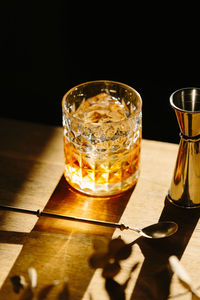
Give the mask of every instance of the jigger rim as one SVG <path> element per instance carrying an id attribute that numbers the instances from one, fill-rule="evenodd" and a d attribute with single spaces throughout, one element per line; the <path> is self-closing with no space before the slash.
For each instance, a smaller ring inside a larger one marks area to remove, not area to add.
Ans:
<path id="1" fill-rule="evenodd" d="M 200 109 L 198 110 L 191 110 L 183 109 L 178 106 L 174 103 L 174 95 L 187 90 L 195 91 L 196 89 L 199 93 L 199 98 L 200 96 L 200 87 L 184 87 L 186 88 L 181 88 L 174 91 L 170 96 L 170 104 L 172 107 L 173 108 L 179 111 L 189 113 L 195 114 L 196 113 L 200 113 Z"/>

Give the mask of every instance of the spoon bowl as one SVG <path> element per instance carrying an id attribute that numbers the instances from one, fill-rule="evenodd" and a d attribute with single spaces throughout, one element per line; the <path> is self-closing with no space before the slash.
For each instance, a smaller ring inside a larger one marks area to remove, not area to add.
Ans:
<path id="1" fill-rule="evenodd" d="M 159 222 L 149 226 L 142 229 L 137 228 L 133 227 L 129 227 L 129 229 L 131 229 L 137 232 L 141 235 L 147 238 L 156 239 L 165 238 L 170 236 L 174 234 L 178 229 L 178 225 L 174 222 L 170 221 L 167 221 L 163 222 Z"/>

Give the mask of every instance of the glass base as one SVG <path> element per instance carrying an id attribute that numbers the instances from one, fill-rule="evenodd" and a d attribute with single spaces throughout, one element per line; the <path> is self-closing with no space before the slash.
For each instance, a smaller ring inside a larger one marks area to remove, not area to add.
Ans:
<path id="1" fill-rule="evenodd" d="M 85 182 L 79 179 L 81 178 L 77 176 L 77 178 L 73 177 L 73 182 L 71 181 L 67 175 L 66 169 L 64 173 L 65 178 L 70 185 L 75 189 L 85 194 L 92 196 L 110 196 L 119 194 L 126 191 L 136 185 L 139 175 L 139 171 L 136 172 L 131 176 L 127 179 L 122 182 L 117 183 L 113 184 L 106 183 L 102 184 L 97 184 L 94 182 Z"/>

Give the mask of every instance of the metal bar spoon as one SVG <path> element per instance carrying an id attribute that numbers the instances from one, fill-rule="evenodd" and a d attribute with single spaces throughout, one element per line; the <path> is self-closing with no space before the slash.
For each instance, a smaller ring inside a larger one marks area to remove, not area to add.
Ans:
<path id="1" fill-rule="evenodd" d="M 174 234 L 178 229 L 178 225 L 174 222 L 171 221 L 159 222 L 149 226 L 142 229 L 135 227 L 130 227 L 122 223 L 105 222 L 105 221 L 77 217 L 58 214 L 38 210 L 34 210 L 19 208 L 11 206 L 4 205 L 0 205 L 0 210 L 11 211 L 15 212 L 28 214 L 35 215 L 38 217 L 47 217 L 66 220 L 88 223 L 103 226 L 118 228 L 121 230 L 132 230 L 138 233 L 142 236 L 147 238 L 156 239 L 168 237 Z"/>

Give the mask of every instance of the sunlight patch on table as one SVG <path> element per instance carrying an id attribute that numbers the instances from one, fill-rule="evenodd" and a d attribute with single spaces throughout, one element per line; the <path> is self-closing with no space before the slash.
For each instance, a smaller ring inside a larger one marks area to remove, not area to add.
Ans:
<path id="1" fill-rule="evenodd" d="M 17 258 L 20 253 L 23 246 L 22 245 L 4 244 L 0 244 L 0 253 L 1 261 L 0 265 L 1 270 L 0 275 L 0 289 L 9 273 Z"/>

